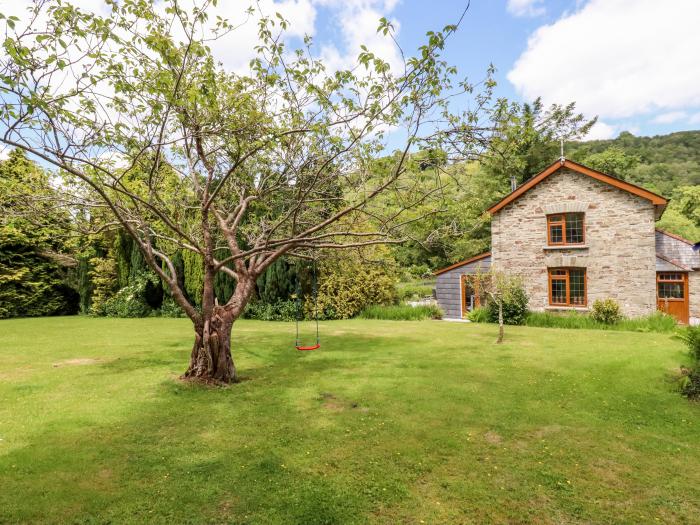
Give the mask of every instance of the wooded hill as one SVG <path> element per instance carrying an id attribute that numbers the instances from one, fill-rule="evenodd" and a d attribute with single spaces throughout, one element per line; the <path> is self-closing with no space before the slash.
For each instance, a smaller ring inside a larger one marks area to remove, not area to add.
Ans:
<path id="1" fill-rule="evenodd" d="M 626 155 L 637 159 L 629 173 L 629 180 L 659 192 L 669 197 L 678 186 L 700 186 L 700 130 L 678 132 L 650 137 L 636 136 L 628 132 L 623 132 L 615 139 L 571 143 L 566 145 L 566 156 L 575 159 L 584 159 L 594 154 L 600 154 L 611 148 L 619 149 Z"/>

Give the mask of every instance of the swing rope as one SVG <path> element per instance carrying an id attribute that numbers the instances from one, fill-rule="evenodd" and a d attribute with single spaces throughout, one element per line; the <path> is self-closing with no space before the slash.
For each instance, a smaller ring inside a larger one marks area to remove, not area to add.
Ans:
<path id="1" fill-rule="evenodd" d="M 312 289 L 314 304 L 314 316 L 316 327 L 316 341 L 315 345 L 305 346 L 300 343 L 299 336 L 299 324 L 303 317 L 303 311 L 301 299 L 301 282 L 298 280 L 296 310 L 296 329 L 295 348 L 300 351 L 312 351 L 320 348 L 319 326 L 318 315 L 318 297 L 317 274 L 317 268 L 316 261 L 314 258 L 312 269 Z"/>

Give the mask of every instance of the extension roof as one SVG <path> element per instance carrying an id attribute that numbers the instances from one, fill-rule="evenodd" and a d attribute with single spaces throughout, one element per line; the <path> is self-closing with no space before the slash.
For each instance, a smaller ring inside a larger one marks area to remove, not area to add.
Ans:
<path id="1" fill-rule="evenodd" d="M 590 177 L 637 196 L 649 201 L 655 206 L 657 219 L 661 216 L 669 200 L 665 198 L 641 187 L 592 169 L 567 159 L 560 159 L 553 163 L 543 171 L 528 180 L 523 184 L 491 207 L 487 211 L 493 215 L 531 189 L 551 175 L 564 168 Z"/>
<path id="2" fill-rule="evenodd" d="M 447 267 L 435 271 L 432 273 L 436 276 L 454 269 L 468 264 L 474 262 L 475 262 L 488 257 L 491 255 L 491 252 L 486 252 L 475 256 L 456 263 Z"/>

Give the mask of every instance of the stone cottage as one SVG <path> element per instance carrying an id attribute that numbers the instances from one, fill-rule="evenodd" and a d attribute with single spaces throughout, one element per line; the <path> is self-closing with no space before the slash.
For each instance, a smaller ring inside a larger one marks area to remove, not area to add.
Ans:
<path id="1" fill-rule="evenodd" d="M 700 324 L 700 252 L 693 250 L 693 242 L 655 228 L 655 222 L 662 216 L 668 200 L 648 190 L 562 158 L 487 209 L 492 218 L 490 251 L 437 271 L 436 297 L 447 318 L 461 318 L 484 300 L 476 286 L 475 273 L 488 271 L 491 267 L 522 278 L 531 309 L 538 311 L 588 311 L 594 300 L 611 298 L 619 303 L 625 315 L 635 317 L 647 315 L 658 309 L 673 315 L 682 323 Z"/>

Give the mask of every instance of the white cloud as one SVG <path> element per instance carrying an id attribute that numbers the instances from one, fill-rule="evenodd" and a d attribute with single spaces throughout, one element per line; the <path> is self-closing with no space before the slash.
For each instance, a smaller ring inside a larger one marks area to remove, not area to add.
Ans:
<path id="1" fill-rule="evenodd" d="M 543 15 L 546 11 L 546 10 L 543 4 L 544 0 L 508 0 L 506 9 L 511 14 L 515 16 L 521 17 L 525 16 L 532 17 Z"/>
<path id="2" fill-rule="evenodd" d="M 237 28 L 216 41 L 209 42 L 213 54 L 228 70 L 242 73 L 246 71 L 249 63 L 256 53 L 254 48 L 258 42 L 258 22 L 261 14 L 272 18 L 278 12 L 290 23 L 284 37 L 288 40 L 315 34 L 319 8 L 323 6 L 329 13 L 329 22 L 335 26 L 333 42 L 323 42 L 316 51 L 329 61 L 330 69 L 344 68 L 355 64 L 362 44 L 390 63 L 394 68 L 400 64 L 400 54 L 391 40 L 376 33 L 380 17 L 388 17 L 400 0 L 263 0 L 253 1 L 228 0 L 218 2 L 217 6 L 209 6 L 209 21 L 215 21 L 217 16 L 226 19 Z M 32 0 L 0 0 L 0 11 L 7 16 L 16 15 L 22 20 L 27 20 L 27 8 L 33 4 Z M 107 16 L 112 8 L 102 0 L 67 0 L 81 9 Z M 201 0 L 182 0 L 179 6 L 186 9 L 193 4 L 201 4 Z M 176 25 L 172 28 L 176 35 L 183 36 L 182 29 Z M 246 12 L 253 3 L 256 13 L 250 17 Z M 162 0 L 156 4 L 161 10 L 167 6 Z M 399 27 L 398 20 L 391 20 L 398 33 Z"/>
<path id="3" fill-rule="evenodd" d="M 619 127 L 617 126 L 607 124 L 601 121 L 597 121 L 595 125 L 591 129 L 587 136 L 586 134 L 585 140 L 598 140 L 609 139 L 613 138 L 617 135 L 619 131 Z"/>
<path id="4" fill-rule="evenodd" d="M 254 47 L 258 44 L 258 22 L 260 18 L 258 12 L 251 18 L 246 13 L 249 2 L 229 1 L 219 2 L 216 7 L 211 8 L 209 19 L 214 20 L 217 15 L 227 20 L 238 28 L 223 37 L 211 43 L 212 54 L 229 70 L 240 72 L 246 70 L 250 61 L 256 54 Z M 302 38 L 306 35 L 313 36 L 315 32 L 316 10 L 311 0 L 261 0 L 259 4 L 259 13 L 272 18 L 277 12 L 289 22 L 288 29 L 284 35 L 288 38 Z"/>
<path id="5" fill-rule="evenodd" d="M 652 119 L 652 122 L 658 124 L 670 124 L 682 120 L 684 120 L 687 116 L 686 112 L 682 111 L 674 111 L 670 112 L 664 113 L 658 115 Z"/>
<path id="6" fill-rule="evenodd" d="M 700 18 L 700 3 L 696 0 L 677 0 L 671 3 L 654 0 L 591 0 L 574 13 L 567 14 L 553 24 L 541 26 L 530 37 L 527 47 L 508 74 L 508 78 L 524 98 L 531 99 L 541 95 L 546 102 L 564 103 L 576 100 L 578 109 L 589 115 L 597 114 L 607 119 L 628 117 L 656 111 L 670 111 L 700 106 L 700 70 L 696 63 L 694 50 L 700 49 L 700 33 L 697 29 L 697 22 Z"/>
<path id="7" fill-rule="evenodd" d="M 700 124 L 700 112 L 694 114 L 689 117 L 688 122 L 691 124 Z"/>
<path id="8" fill-rule="evenodd" d="M 394 70 L 402 64 L 400 53 L 392 39 L 376 32 L 380 18 L 385 17 L 390 19 L 396 33 L 401 29 L 398 20 L 390 18 L 390 14 L 399 0 L 313 0 L 317 4 L 334 9 L 333 22 L 339 30 L 339 42 L 325 45 L 321 51 L 321 56 L 329 69 L 339 69 L 351 67 L 357 63 L 357 57 L 361 50 L 361 45 L 366 45 L 370 51 L 388 62 Z"/>

